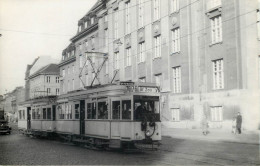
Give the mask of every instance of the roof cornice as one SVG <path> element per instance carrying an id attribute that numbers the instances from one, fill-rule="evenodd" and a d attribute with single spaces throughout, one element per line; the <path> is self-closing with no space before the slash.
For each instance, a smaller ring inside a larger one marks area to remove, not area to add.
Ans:
<path id="1" fill-rule="evenodd" d="M 76 56 L 73 56 L 69 58 L 70 59 L 65 60 L 58 64 L 58 67 L 61 67 L 72 62 L 76 61 Z"/>
<path id="2" fill-rule="evenodd" d="M 97 22 L 88 28 L 79 33 L 72 38 L 71 39 L 72 42 L 75 42 L 81 38 L 85 36 L 98 29 L 98 22 Z"/>

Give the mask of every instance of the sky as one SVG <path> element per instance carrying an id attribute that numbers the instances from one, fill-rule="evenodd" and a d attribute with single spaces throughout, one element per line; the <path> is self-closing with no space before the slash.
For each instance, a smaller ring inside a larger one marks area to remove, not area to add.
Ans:
<path id="1" fill-rule="evenodd" d="M 34 59 L 40 56 L 50 56 L 55 59 L 61 60 L 62 50 L 66 48 L 70 43 L 70 39 L 76 34 L 77 30 L 78 20 L 82 18 L 95 3 L 98 0 L 0 0 L 0 34 L 3 34 L 0 38 L 0 96 L 15 89 L 16 86 L 25 86 L 25 76 L 26 66 L 34 61 Z"/>

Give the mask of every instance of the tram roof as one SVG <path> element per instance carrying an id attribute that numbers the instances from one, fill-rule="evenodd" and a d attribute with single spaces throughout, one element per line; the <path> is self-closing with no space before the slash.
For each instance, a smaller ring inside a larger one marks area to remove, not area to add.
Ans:
<path id="1" fill-rule="evenodd" d="M 119 83 L 108 84 L 85 87 L 87 89 L 78 90 L 69 92 L 69 93 L 61 95 L 58 98 L 58 100 L 61 100 L 65 98 L 82 98 L 86 97 L 91 94 L 98 93 L 102 96 L 102 94 L 105 95 L 119 95 L 123 94 L 128 91 L 128 87 L 148 87 L 158 88 L 155 83 L 150 83 L 132 82 L 117 82 Z M 129 92 L 131 92 L 130 90 Z"/>

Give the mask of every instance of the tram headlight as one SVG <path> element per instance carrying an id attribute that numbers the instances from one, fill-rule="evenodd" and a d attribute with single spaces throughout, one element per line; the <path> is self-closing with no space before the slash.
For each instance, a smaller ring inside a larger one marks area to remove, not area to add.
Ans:
<path id="1" fill-rule="evenodd" d="M 150 136 L 150 130 L 147 130 L 146 132 L 146 136 Z"/>

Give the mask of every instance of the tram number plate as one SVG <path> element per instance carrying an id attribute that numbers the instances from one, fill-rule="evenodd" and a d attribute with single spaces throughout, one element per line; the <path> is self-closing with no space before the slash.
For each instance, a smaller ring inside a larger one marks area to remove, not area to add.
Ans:
<path id="1" fill-rule="evenodd" d="M 154 87 L 139 87 L 139 92 L 158 92 L 158 89 Z"/>

